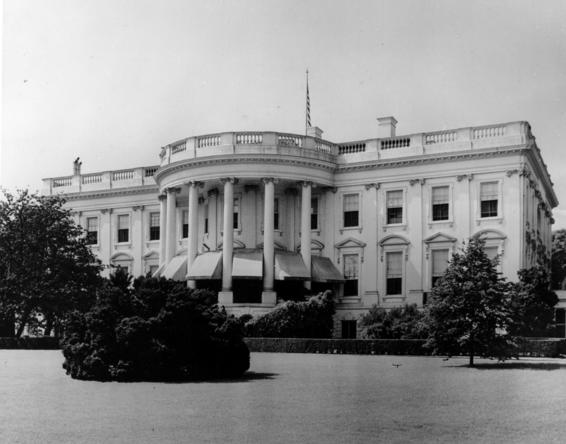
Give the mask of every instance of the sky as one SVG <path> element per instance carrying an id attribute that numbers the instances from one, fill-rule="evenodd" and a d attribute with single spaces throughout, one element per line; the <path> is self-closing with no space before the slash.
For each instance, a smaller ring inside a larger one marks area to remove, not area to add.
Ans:
<path id="1" fill-rule="evenodd" d="M 305 71 L 308 67 L 312 124 L 322 128 L 325 139 L 336 142 L 377 137 L 377 117 L 392 115 L 398 120 L 398 135 L 521 120 L 529 121 L 548 168 L 561 204 L 554 209 L 555 229 L 566 228 L 566 116 L 566 2 L 562 0 L 462 1 L 389 0 L 385 1 L 249 0 L 230 1 L 212 0 L 3 0 L 2 28 L 0 185 L 8 189 L 25 188 L 42 190 L 41 178 L 72 175 L 72 161 L 80 155 L 84 173 L 158 164 L 159 147 L 185 137 L 222 131 L 265 130 L 304 133 Z"/>

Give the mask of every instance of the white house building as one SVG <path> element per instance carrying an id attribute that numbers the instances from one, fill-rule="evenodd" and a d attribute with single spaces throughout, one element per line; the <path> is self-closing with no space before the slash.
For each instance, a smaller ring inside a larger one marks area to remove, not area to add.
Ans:
<path id="1" fill-rule="evenodd" d="M 517 270 L 550 260 L 552 209 L 558 204 L 548 172 L 527 121 L 398 136 L 394 117 L 378 118 L 379 137 L 338 144 L 323 139 L 321 129 L 309 126 L 306 136 L 273 132 L 229 132 L 185 138 L 161 148 L 159 165 L 116 171 L 82 174 L 77 160 L 73 176 L 44 179 L 45 193 L 63 193 L 80 224 L 87 229 L 91 246 L 103 263 L 124 266 L 134 275 L 151 273 L 188 282 L 190 287 L 209 287 L 219 291 L 219 302 L 232 312 L 257 314 L 273 308 L 280 299 L 301 296 L 307 288 L 314 292 L 331 287 L 337 295 L 336 336 L 355 337 L 358 318 L 375 304 L 388 308 L 407 303 L 423 305 L 436 280 L 444 271 L 451 254 L 469 238 L 482 237 L 489 255 L 500 255 L 500 273 L 515 281 Z"/>

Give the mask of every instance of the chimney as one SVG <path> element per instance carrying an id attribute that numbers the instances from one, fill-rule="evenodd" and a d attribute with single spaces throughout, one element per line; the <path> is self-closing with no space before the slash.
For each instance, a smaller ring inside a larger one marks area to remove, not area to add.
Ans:
<path id="1" fill-rule="evenodd" d="M 383 117 L 377 118 L 378 124 L 378 138 L 386 138 L 395 137 L 396 133 L 396 128 L 397 120 L 392 116 Z"/>
<path id="2" fill-rule="evenodd" d="M 323 131 L 318 127 L 309 127 L 311 126 L 307 127 L 307 136 L 320 139 L 321 138 L 322 138 Z"/>

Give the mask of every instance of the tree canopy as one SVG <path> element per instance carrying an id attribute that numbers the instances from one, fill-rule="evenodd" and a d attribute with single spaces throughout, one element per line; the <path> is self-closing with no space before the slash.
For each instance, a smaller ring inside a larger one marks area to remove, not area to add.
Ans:
<path id="1" fill-rule="evenodd" d="M 14 194 L 4 192 L 0 202 L 0 323 L 4 323 L 4 330 L 14 330 L 13 325 L 17 326 L 15 336 L 20 336 L 26 326 L 31 330 L 43 328 L 48 335 L 51 330 L 69 310 L 78 307 L 86 308 L 92 302 L 94 290 L 99 283 L 101 266 L 86 243 L 84 230 L 73 221 L 69 210 L 64 208 L 64 200 L 57 196 L 41 196 L 24 190 Z"/>
<path id="2" fill-rule="evenodd" d="M 464 354 L 469 356 L 470 365 L 474 365 L 474 356 L 485 356 L 506 357 L 514 344 L 513 338 L 508 332 L 514 322 L 510 288 L 503 278 L 499 277 L 496 267 L 498 259 L 490 260 L 484 251 L 484 241 L 472 238 L 462 251 L 453 254 L 443 278 L 441 278 L 433 289 L 430 304 L 426 307 L 425 321 L 429 330 L 427 346 L 432 348 L 434 352 L 450 356 Z"/>
<path id="3" fill-rule="evenodd" d="M 561 290 L 565 288 L 566 284 L 566 228 L 553 232 L 552 237 L 551 273 L 551 281 L 552 289 Z"/>

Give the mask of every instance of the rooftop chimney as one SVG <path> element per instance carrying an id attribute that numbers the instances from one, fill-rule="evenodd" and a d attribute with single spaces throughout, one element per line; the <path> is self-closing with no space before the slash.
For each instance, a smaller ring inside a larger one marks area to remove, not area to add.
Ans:
<path id="1" fill-rule="evenodd" d="M 386 138 L 395 137 L 396 133 L 396 128 L 397 120 L 392 116 L 383 117 L 377 118 L 378 124 L 378 138 Z"/>
<path id="2" fill-rule="evenodd" d="M 308 128 L 307 126 L 307 136 L 320 139 L 322 136 L 323 131 L 318 127 L 313 127 L 309 126 Z"/>

